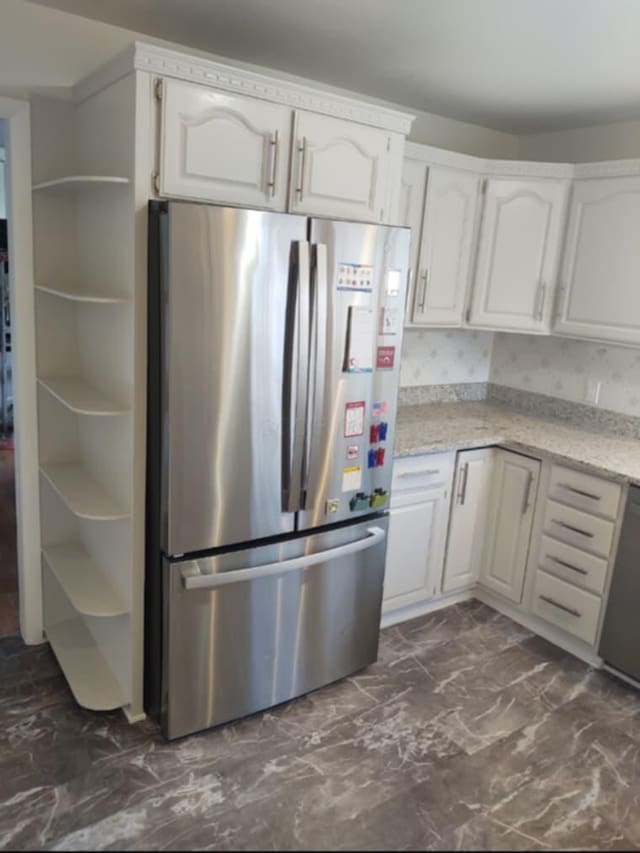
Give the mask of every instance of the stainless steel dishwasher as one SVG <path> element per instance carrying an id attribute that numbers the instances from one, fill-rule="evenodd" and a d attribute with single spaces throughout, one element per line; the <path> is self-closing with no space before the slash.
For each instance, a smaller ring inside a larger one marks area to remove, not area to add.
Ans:
<path id="1" fill-rule="evenodd" d="M 600 641 L 599 654 L 603 658 L 608 669 L 633 682 L 635 686 L 640 687 L 640 488 L 632 487 L 629 492 L 618 551 L 613 573 L 612 582 Z"/>

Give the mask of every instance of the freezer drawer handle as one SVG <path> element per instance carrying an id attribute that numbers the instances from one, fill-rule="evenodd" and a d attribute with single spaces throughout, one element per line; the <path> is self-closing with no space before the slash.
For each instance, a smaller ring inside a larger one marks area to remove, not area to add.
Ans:
<path id="1" fill-rule="evenodd" d="M 309 568 L 317 564 L 340 557 L 344 557 L 375 546 L 385 538 L 385 530 L 379 527 L 369 527 L 365 538 L 338 547 L 299 557 L 283 562 L 268 563 L 260 566 L 236 570 L 215 574 L 191 574 L 187 568 L 181 569 L 181 576 L 183 585 L 186 590 L 201 589 L 211 589 L 228 584 L 252 580 L 269 576 L 280 575 L 297 570 Z"/>

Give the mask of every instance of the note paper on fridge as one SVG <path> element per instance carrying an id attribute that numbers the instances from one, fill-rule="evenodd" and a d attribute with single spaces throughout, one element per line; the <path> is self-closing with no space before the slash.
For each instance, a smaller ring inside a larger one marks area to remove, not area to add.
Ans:
<path id="1" fill-rule="evenodd" d="M 375 330 L 375 322 L 374 313 L 370 308 L 354 306 L 350 306 L 349 310 L 344 370 L 348 372 L 373 372 L 373 349 Z"/>

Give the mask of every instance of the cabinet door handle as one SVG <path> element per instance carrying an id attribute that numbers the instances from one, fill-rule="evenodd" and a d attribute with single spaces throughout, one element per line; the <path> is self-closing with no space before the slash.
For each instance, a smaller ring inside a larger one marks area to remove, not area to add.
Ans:
<path id="1" fill-rule="evenodd" d="M 276 193 L 277 174 L 278 168 L 280 134 L 277 129 L 270 140 L 271 158 L 271 162 L 270 179 L 267 185 L 271 192 L 271 196 L 274 197 Z"/>
<path id="2" fill-rule="evenodd" d="M 298 186 L 296 191 L 299 197 L 299 201 L 302 201 L 304 189 L 304 181 L 306 161 L 307 141 L 306 135 L 302 137 L 302 142 L 298 149 L 300 157 L 300 166 Z"/>
<path id="3" fill-rule="evenodd" d="M 552 555 L 547 555 L 548 559 L 559 565 L 585 576 L 588 574 L 588 571 L 580 567 L 575 566 L 563 560 Z"/>
<path id="4" fill-rule="evenodd" d="M 534 476 L 531 470 L 528 474 L 528 479 L 526 488 L 524 494 L 524 498 L 522 510 L 522 515 L 525 515 L 529 508 L 531 504 L 531 492 L 534 481 Z"/>
<path id="5" fill-rule="evenodd" d="M 601 496 L 576 488 L 568 484 L 564 483 L 559 483 L 559 486 L 582 497 L 588 498 L 594 500 L 599 501 L 601 500 Z"/>
<path id="6" fill-rule="evenodd" d="M 422 283 L 423 281 L 422 293 L 419 305 L 419 310 L 423 311 L 425 307 L 427 291 L 429 282 L 430 272 L 428 267 L 424 269 L 421 275 Z"/>
<path id="7" fill-rule="evenodd" d="M 581 529 L 554 518 L 554 523 L 562 527 L 580 535 L 584 536 L 588 538 L 594 538 L 594 533 L 587 531 Z"/>
<path id="8" fill-rule="evenodd" d="M 469 463 L 464 463 L 460 472 L 460 482 L 457 500 L 458 505 L 464 506 L 466 499 L 467 488 L 469 467 Z"/>
<path id="9" fill-rule="evenodd" d="M 547 286 L 545 282 L 541 281 L 538 286 L 536 297 L 536 305 L 534 313 L 536 320 L 542 322 L 544 315 L 544 309 L 546 298 Z"/>
<path id="10" fill-rule="evenodd" d="M 581 618 L 582 613 L 576 609 L 564 605 L 545 595 L 539 595 L 539 599 L 553 606 L 578 618 Z"/>

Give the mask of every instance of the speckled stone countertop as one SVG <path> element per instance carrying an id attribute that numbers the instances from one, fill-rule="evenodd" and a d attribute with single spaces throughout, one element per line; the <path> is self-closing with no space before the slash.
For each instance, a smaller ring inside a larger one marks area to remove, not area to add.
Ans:
<path id="1" fill-rule="evenodd" d="M 399 406 L 396 426 L 395 456 L 407 456 L 449 450 L 467 449 L 494 445 L 536 456 L 550 457 L 610 478 L 640 484 L 640 441 L 590 431 L 557 421 L 529 416 L 501 405 L 484 402 L 455 402 Z"/>

